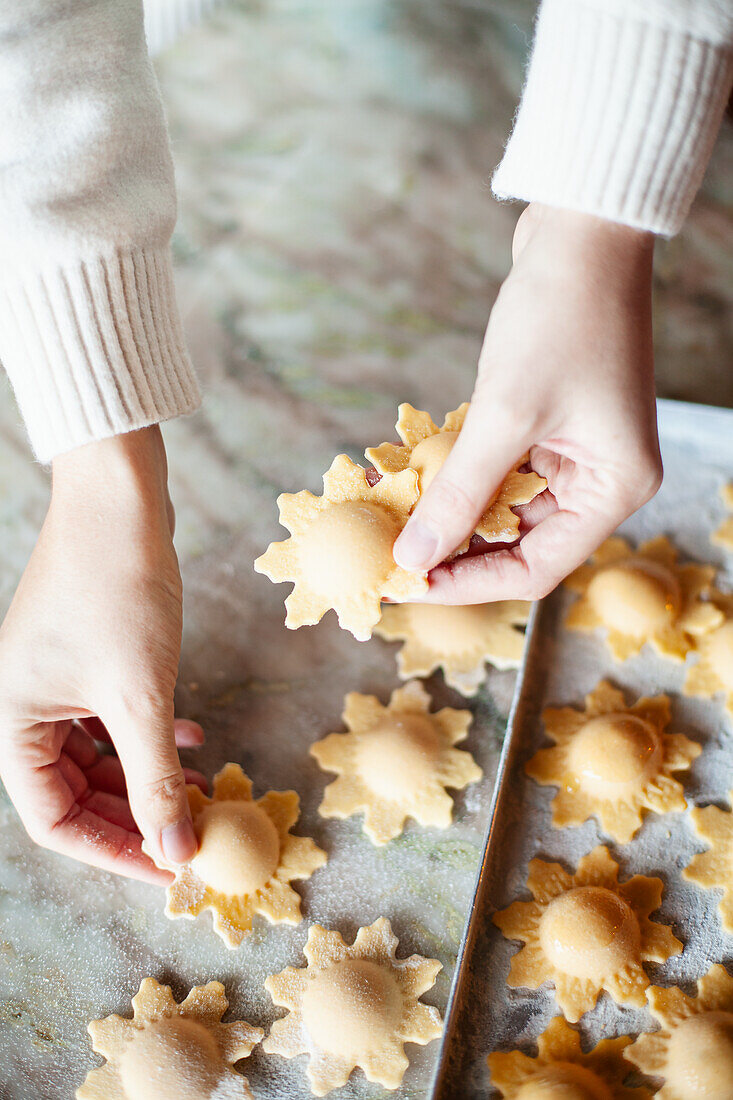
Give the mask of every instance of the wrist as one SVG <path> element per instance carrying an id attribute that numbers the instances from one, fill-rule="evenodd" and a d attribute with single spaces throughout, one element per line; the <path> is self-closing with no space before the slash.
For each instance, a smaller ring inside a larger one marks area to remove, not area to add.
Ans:
<path id="1" fill-rule="evenodd" d="M 581 279 L 590 285 L 613 287 L 623 294 L 625 290 L 634 296 L 645 286 L 650 292 L 655 238 L 650 232 L 581 212 L 532 203 L 523 211 L 515 229 L 513 247 L 515 264 L 525 249 L 534 256 L 533 266 L 544 270 L 546 276 L 556 281 Z"/>
<path id="2" fill-rule="evenodd" d="M 118 511 L 128 509 L 165 512 L 169 505 L 166 452 L 159 425 L 152 426 L 90 443 L 58 456 L 52 461 L 52 500 L 63 501 L 84 499 L 90 501 L 111 500 Z"/>

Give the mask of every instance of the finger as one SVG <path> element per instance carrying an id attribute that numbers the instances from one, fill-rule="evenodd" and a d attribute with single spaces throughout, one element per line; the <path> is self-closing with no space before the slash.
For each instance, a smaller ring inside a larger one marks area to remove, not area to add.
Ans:
<path id="1" fill-rule="evenodd" d="M 55 765 L 49 765 L 57 768 L 70 793 L 72 800 L 77 801 L 88 791 L 89 787 L 85 773 L 81 769 L 70 756 L 62 751 Z"/>
<path id="2" fill-rule="evenodd" d="M 11 800 L 14 804 L 29 835 L 39 845 L 87 864 L 115 873 L 145 881 L 164 885 L 171 881 L 171 875 L 160 870 L 141 849 L 142 839 L 139 834 L 104 819 L 79 804 L 65 776 L 65 770 L 76 787 L 79 781 L 72 761 L 67 757 L 64 764 L 57 763 L 36 767 L 9 764 L 3 771 L 3 779 Z"/>
<path id="3" fill-rule="evenodd" d="M 184 767 L 183 771 L 186 782 L 188 784 L 197 786 L 204 794 L 208 794 L 209 786 L 206 777 L 200 772 L 194 769 Z"/>
<path id="4" fill-rule="evenodd" d="M 99 758 L 98 762 L 85 771 L 89 785 L 94 789 L 121 797 L 127 800 L 127 787 L 124 774 L 120 760 L 115 756 L 107 755 Z M 183 771 L 186 783 L 198 786 L 202 793 L 207 794 L 209 787 L 206 777 L 198 771 L 184 766 Z"/>
<path id="5" fill-rule="evenodd" d="M 524 534 L 538 525 L 545 519 L 559 510 L 559 506 L 556 499 L 550 490 L 547 489 L 525 505 L 517 506 L 514 510 L 520 519 L 520 534 Z"/>
<path id="6" fill-rule="evenodd" d="M 174 731 L 176 743 L 179 747 L 196 747 L 204 743 L 205 737 L 203 729 L 200 724 L 188 719 L 175 719 L 174 726 Z M 97 716 L 80 720 L 79 724 L 95 741 L 104 742 L 111 742 L 111 738 L 103 722 Z"/>
<path id="7" fill-rule="evenodd" d="M 186 783 L 175 743 L 174 730 L 173 700 L 152 695 L 144 701 L 119 705 L 101 716 L 112 738 L 125 774 L 128 796 L 134 817 L 151 853 L 164 863 L 181 864 L 192 858 L 197 848 L 186 791 Z"/>
<path id="8" fill-rule="evenodd" d="M 492 422 L 485 412 L 485 404 L 474 398 L 459 436 L 446 460 L 426 489 L 423 476 L 422 494 L 413 514 L 394 545 L 394 558 L 398 565 L 409 570 L 428 570 L 439 564 L 467 538 L 472 534 L 487 505 L 499 488 L 507 473 L 521 458 L 528 448 L 527 441 L 515 432 L 511 434 Z"/>
<path id="9" fill-rule="evenodd" d="M 96 716 L 80 719 L 79 725 L 96 741 L 110 743 L 111 739 L 109 734 L 103 722 Z"/>
<path id="10" fill-rule="evenodd" d="M 564 509 L 550 515 L 530 531 L 512 548 L 442 565 L 431 573 L 429 590 L 423 601 L 445 604 L 468 604 L 510 599 L 536 600 L 543 597 L 584 561 L 615 529 L 623 517 L 603 515 L 584 510 L 583 515 Z"/>
<path id="11" fill-rule="evenodd" d="M 88 783 L 93 789 L 127 798 L 127 789 L 122 765 L 116 756 L 104 755 L 99 758 L 98 762 L 86 771 Z"/>
<path id="12" fill-rule="evenodd" d="M 174 724 L 175 743 L 180 747 L 198 747 L 204 743 L 205 737 L 203 729 L 199 723 L 188 719 L 184 719 L 176 718 Z"/>
<path id="13" fill-rule="evenodd" d="M 99 753 L 94 739 L 79 725 L 73 725 L 63 745 L 63 750 L 74 762 L 79 768 L 86 769 L 94 765 L 99 757 Z"/>
<path id="14" fill-rule="evenodd" d="M 142 850 L 142 838 L 140 834 L 105 820 L 92 812 L 76 806 L 71 812 L 69 818 L 56 828 L 44 845 L 60 854 L 113 873 L 159 885 L 168 885 L 172 880 L 171 874 L 158 868 Z"/>
<path id="15" fill-rule="evenodd" d="M 140 835 L 127 799 L 110 793 L 97 790 L 90 790 L 88 794 L 83 800 L 83 808 L 111 823 L 119 826 L 132 833 Z"/>

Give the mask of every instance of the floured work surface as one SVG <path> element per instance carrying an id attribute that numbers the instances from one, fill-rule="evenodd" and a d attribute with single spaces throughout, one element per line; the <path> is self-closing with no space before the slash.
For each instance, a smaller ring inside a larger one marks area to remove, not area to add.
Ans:
<path id="1" fill-rule="evenodd" d="M 681 877 L 681 872 L 706 845 L 694 834 L 688 813 L 646 814 L 642 827 L 628 844 L 614 844 L 593 817 L 577 828 L 553 829 L 551 804 L 558 787 L 540 785 L 526 775 L 523 767 L 539 748 L 550 745 L 541 717 L 544 707 L 583 706 L 584 698 L 604 678 L 623 691 L 629 704 L 641 696 L 670 695 L 673 728 L 704 746 L 690 771 L 680 775 L 689 806 L 715 803 L 727 807 L 733 776 L 733 738 L 722 700 L 683 697 L 685 665 L 661 657 L 649 647 L 623 663 L 614 660 L 600 632 L 586 634 L 568 631 L 562 624 L 567 609 L 577 597 L 565 585 L 536 608 L 496 787 L 488 841 L 449 1007 L 446 1034 L 431 1096 L 433 1100 L 481 1100 L 498 1095 L 492 1087 L 486 1059 L 491 1051 L 517 1049 L 536 1054 L 536 1040 L 559 1010 L 551 986 L 532 991 L 506 985 L 511 960 L 521 945 L 504 937 L 492 921 L 493 914 L 518 899 L 528 901 L 527 876 L 530 859 L 557 861 L 572 873 L 580 859 L 599 844 L 605 844 L 620 867 L 621 880 L 636 874 L 660 877 L 664 884 L 662 903 L 652 919 L 670 925 L 685 945 L 683 953 L 662 964 L 645 964 L 652 985 L 680 985 L 689 992 L 712 964 L 733 958 L 733 939 L 722 930 L 717 908 L 720 890 L 703 890 Z M 733 475 L 733 412 L 660 401 L 660 434 L 665 470 L 664 483 L 657 497 L 621 527 L 621 533 L 635 545 L 663 532 L 676 545 L 682 559 L 718 565 L 717 585 L 733 589 L 733 557 L 709 541 L 725 513 L 718 490 Z M 648 1009 L 621 1008 L 604 992 L 594 1009 L 582 1016 L 579 1026 L 584 1050 L 603 1038 L 654 1030 L 656 1025 Z"/>

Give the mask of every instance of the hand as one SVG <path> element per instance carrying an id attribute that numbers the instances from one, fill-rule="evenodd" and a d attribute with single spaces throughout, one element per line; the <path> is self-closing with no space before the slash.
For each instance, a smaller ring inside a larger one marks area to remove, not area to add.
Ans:
<path id="1" fill-rule="evenodd" d="M 548 593 L 631 514 L 654 495 L 661 482 L 662 469 L 657 437 L 651 323 L 652 235 L 583 214 L 529 206 L 518 220 L 514 241 L 514 263 L 492 310 L 480 357 L 477 382 L 465 424 L 454 447 L 395 544 L 395 560 L 406 569 L 432 569 L 427 601 L 455 605 L 507 599 L 537 599 Z M 477 521 L 509 470 L 529 451 L 533 469 L 548 480 L 548 490 L 522 510 L 524 535 L 516 545 L 440 564 L 474 529 Z"/>
<path id="2" fill-rule="evenodd" d="M 157 882 L 171 880 L 141 849 L 143 836 L 152 852 L 175 864 L 193 856 L 196 844 L 176 745 L 201 744 L 203 735 L 200 725 L 174 720 L 173 699 L 181 644 L 181 580 L 172 541 L 173 513 L 168 494 L 165 451 L 158 427 L 153 427 L 79 448 L 54 460 L 51 502 L 43 527 L 0 633 L 0 775 L 30 836 L 44 847 L 118 873 Z M 110 737 L 119 756 L 100 756 L 95 742 Z M 189 781 L 204 782 L 202 777 L 189 775 Z"/>

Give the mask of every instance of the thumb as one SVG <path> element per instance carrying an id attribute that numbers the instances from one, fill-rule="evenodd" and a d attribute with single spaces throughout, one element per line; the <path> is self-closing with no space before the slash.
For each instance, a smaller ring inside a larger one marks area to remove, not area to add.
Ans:
<path id="1" fill-rule="evenodd" d="M 508 472 L 521 458 L 527 449 L 526 440 L 515 435 L 511 438 L 503 428 L 482 412 L 482 403 L 474 397 L 461 431 L 448 457 L 427 488 L 423 484 L 420 501 L 394 546 L 394 559 L 403 569 L 427 571 L 441 562 L 472 534 L 488 503 L 492 500 Z"/>
<path id="2" fill-rule="evenodd" d="M 144 703 L 135 702 L 102 717 L 119 756 L 125 776 L 130 807 L 152 857 L 167 863 L 180 864 L 192 858 L 198 848 L 186 792 L 186 783 L 175 743 L 173 701 L 153 696 Z"/>

